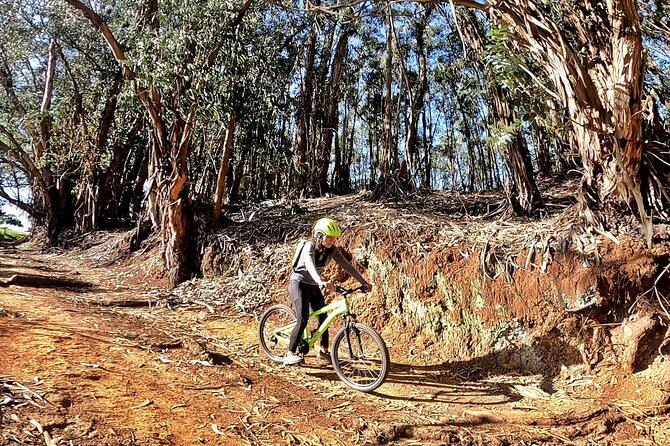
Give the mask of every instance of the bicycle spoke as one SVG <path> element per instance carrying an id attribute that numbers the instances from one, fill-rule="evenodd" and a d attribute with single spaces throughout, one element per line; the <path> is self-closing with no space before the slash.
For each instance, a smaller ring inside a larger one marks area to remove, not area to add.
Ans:
<path id="1" fill-rule="evenodd" d="M 341 371 L 349 381 L 360 386 L 366 386 L 371 384 L 380 378 L 382 353 L 377 343 L 367 332 L 363 331 L 356 332 L 352 331 L 349 336 L 351 344 L 351 351 L 353 355 L 349 355 L 349 349 L 345 338 L 338 346 L 338 358 Z"/>
<path id="2" fill-rule="evenodd" d="M 286 351 L 291 331 L 295 323 L 295 317 L 290 309 L 284 306 L 275 306 L 267 311 L 263 316 L 259 330 L 259 335 L 261 346 L 270 359 L 279 362 Z"/>

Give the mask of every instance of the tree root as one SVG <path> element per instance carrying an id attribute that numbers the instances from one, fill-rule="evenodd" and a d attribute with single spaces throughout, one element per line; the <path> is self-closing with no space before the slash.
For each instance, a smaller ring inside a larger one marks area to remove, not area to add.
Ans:
<path id="1" fill-rule="evenodd" d="M 553 413 L 549 410 L 545 410 L 541 412 L 530 413 L 517 410 L 464 410 L 464 414 L 482 421 L 500 423 L 508 423 L 520 425 L 549 426 L 555 427 L 560 426 L 566 426 L 585 423 L 610 411 L 609 407 L 586 407 L 578 410 L 576 409 L 568 413 L 558 411 Z M 560 407 L 561 402 L 557 402 L 555 407 Z"/>
<path id="2" fill-rule="evenodd" d="M 657 323 L 656 319 L 652 317 L 653 315 L 648 314 L 639 317 L 633 320 L 628 320 L 623 327 L 623 335 L 624 349 L 621 358 L 621 366 L 624 373 L 631 374 L 635 372 L 635 366 L 641 340 L 656 327 Z"/>

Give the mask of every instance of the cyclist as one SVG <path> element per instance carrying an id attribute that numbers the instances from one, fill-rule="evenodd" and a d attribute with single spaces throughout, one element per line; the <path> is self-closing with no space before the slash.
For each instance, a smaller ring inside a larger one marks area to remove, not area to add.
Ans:
<path id="1" fill-rule="evenodd" d="M 301 363 L 303 358 L 297 354 L 297 348 L 306 325 L 310 312 L 310 306 L 313 312 L 320 309 L 326 304 L 321 289 L 332 290 L 335 286 L 329 281 L 323 281 L 321 277 L 323 270 L 331 259 L 335 260 L 343 269 L 363 285 L 366 291 L 370 291 L 372 287 L 349 262 L 335 244 L 337 238 L 341 236 L 341 230 L 336 221 L 328 218 L 322 218 L 315 223 L 313 230 L 313 239 L 304 243 L 301 247 L 290 278 L 288 289 L 297 318 L 297 323 L 291 334 L 288 351 L 284 359 L 284 364 L 291 365 Z M 318 359 L 330 361 L 328 334 L 326 330 L 320 339 L 320 349 L 317 353 Z M 326 315 L 322 313 L 319 317 L 319 324 L 326 320 Z"/>

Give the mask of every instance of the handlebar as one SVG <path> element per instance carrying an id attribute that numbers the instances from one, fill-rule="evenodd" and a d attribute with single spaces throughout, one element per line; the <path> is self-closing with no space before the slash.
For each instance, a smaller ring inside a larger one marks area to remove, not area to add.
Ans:
<path id="1" fill-rule="evenodd" d="M 367 287 L 364 285 L 362 285 L 358 287 L 353 289 L 349 289 L 336 285 L 335 287 L 335 291 L 341 294 L 348 295 L 358 292 L 366 292 Z"/>

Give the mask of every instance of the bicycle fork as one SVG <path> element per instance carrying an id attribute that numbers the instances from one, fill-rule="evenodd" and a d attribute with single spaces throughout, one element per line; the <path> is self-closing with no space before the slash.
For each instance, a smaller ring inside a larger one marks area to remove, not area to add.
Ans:
<path id="1" fill-rule="evenodd" d="M 345 317 L 345 337 L 347 344 L 348 352 L 351 359 L 357 359 L 363 357 L 362 345 L 361 342 L 360 333 L 355 327 L 356 320 L 355 315 L 346 315 L 349 317 Z M 355 354 L 352 347 L 351 338 L 351 332 L 355 333 L 356 338 L 359 351 Z"/>

